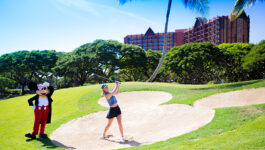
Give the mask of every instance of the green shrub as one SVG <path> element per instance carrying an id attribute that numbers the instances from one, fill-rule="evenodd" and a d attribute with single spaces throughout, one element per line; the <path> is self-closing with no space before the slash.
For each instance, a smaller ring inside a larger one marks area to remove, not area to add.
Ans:
<path id="1" fill-rule="evenodd" d="M 3 94 L 4 97 L 13 97 L 17 96 L 22 95 L 22 90 L 20 89 L 6 89 Z M 29 89 L 25 89 L 25 94 L 29 94 L 30 92 L 30 90 Z"/>

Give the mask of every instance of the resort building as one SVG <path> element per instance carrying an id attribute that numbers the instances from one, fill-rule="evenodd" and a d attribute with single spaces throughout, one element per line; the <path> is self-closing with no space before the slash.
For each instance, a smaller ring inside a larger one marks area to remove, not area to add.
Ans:
<path id="1" fill-rule="evenodd" d="M 167 36 L 168 40 L 166 52 L 167 52 L 173 47 L 181 45 L 186 43 L 201 42 L 210 42 L 215 44 L 228 43 L 237 43 L 235 42 L 248 43 L 249 41 L 249 27 L 250 21 L 249 16 L 247 16 L 244 11 L 235 21 L 231 21 L 228 16 L 219 16 L 213 19 L 209 20 L 205 18 L 201 17 L 196 18 L 195 24 L 192 28 L 186 29 L 179 29 L 174 32 L 168 32 Z M 162 52 L 163 48 L 164 38 L 164 33 L 155 33 L 150 27 L 145 34 L 127 35 L 124 39 L 124 43 L 129 44 L 137 45 L 141 47 L 146 50 L 150 49 L 153 50 Z"/>
<path id="2" fill-rule="evenodd" d="M 141 47 L 146 50 L 151 49 L 149 50 L 161 51 L 163 50 L 164 38 L 164 33 L 154 33 L 154 32 L 150 27 L 146 32 L 145 34 L 129 35 L 127 35 L 124 39 L 124 43 L 129 44 L 137 45 Z M 170 48 L 184 44 L 184 31 L 187 29 L 178 29 L 180 30 L 175 30 L 175 32 L 168 32 L 167 35 L 167 41 L 168 39 L 167 48 L 167 53 L 170 49 Z"/>
<path id="3" fill-rule="evenodd" d="M 201 42 L 210 42 L 215 44 L 228 43 L 237 43 L 235 42 L 248 43 L 249 41 L 249 25 L 250 21 L 249 16 L 247 16 L 244 11 L 235 21 L 231 21 L 228 16 L 219 16 L 215 18 L 208 21 L 204 18 L 201 17 L 197 18 L 193 27 L 184 31 L 184 43 Z"/>

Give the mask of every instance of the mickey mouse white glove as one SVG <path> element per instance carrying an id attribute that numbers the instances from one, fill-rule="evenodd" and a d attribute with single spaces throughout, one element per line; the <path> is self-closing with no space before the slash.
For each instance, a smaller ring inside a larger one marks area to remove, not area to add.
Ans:
<path id="1" fill-rule="evenodd" d="M 32 106 L 35 111 L 36 106 L 34 105 Z"/>

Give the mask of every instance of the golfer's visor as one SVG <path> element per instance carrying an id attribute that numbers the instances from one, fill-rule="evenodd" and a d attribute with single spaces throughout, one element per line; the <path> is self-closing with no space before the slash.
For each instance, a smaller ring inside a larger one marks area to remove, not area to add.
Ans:
<path id="1" fill-rule="evenodd" d="M 102 84 L 101 89 L 103 89 L 109 85 L 106 84 Z"/>

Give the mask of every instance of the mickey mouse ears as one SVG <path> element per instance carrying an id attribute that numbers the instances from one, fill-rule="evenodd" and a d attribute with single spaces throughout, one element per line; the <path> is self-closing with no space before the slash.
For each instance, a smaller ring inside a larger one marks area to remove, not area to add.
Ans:
<path id="1" fill-rule="evenodd" d="M 33 82 L 31 82 L 28 84 L 28 88 L 33 91 L 34 91 L 38 90 L 37 83 Z"/>

